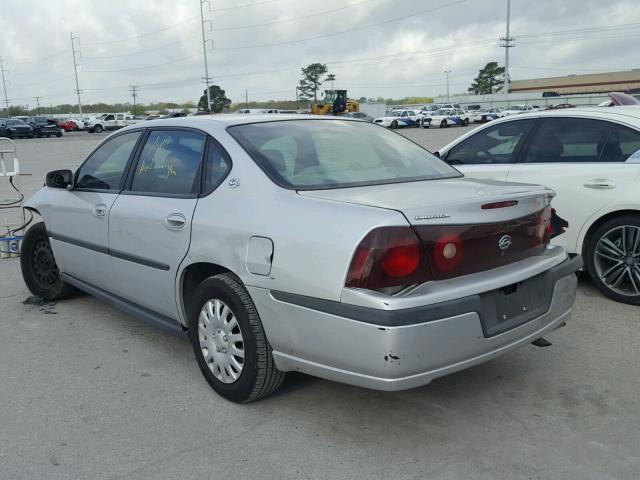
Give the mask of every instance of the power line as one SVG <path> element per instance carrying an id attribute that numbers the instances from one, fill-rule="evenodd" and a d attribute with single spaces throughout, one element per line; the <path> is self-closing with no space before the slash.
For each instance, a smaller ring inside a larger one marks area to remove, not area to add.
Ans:
<path id="1" fill-rule="evenodd" d="M 138 51 L 130 53 L 113 55 L 101 56 L 86 56 L 82 58 L 88 60 L 111 59 L 124 57 L 133 56 L 154 51 L 160 50 L 174 46 L 179 45 L 185 44 L 187 40 L 198 38 L 201 34 L 197 34 L 192 36 L 183 38 L 183 40 L 148 49 Z"/>
<path id="2" fill-rule="evenodd" d="M 246 29 L 263 27 L 282 23 L 286 23 L 323 15 L 351 8 L 374 1 L 376 0 L 364 0 L 360 2 L 331 9 L 298 17 L 281 19 L 279 20 L 263 23 L 229 27 L 213 28 L 213 32 L 224 31 L 241 30 Z"/>
<path id="3" fill-rule="evenodd" d="M 185 20 L 157 30 L 142 34 L 121 38 L 117 40 L 109 41 L 86 43 L 81 44 L 84 46 L 93 46 L 108 45 L 125 42 L 136 39 L 143 38 L 157 34 L 172 29 L 176 27 L 196 20 L 199 16 L 195 16 L 185 19 Z"/>
<path id="4" fill-rule="evenodd" d="M 153 64 L 135 67 L 119 69 L 111 70 L 82 70 L 86 73 L 115 73 L 119 72 L 139 70 L 164 66 L 181 62 L 199 56 L 199 54 L 192 55 L 161 63 L 157 64 Z"/>
<path id="5" fill-rule="evenodd" d="M 448 7 L 466 2 L 468 0 L 457 0 L 452 2 L 428 9 L 379 22 L 362 26 L 352 28 L 336 32 L 298 39 L 272 43 L 230 47 L 216 47 L 216 50 L 235 50 L 259 48 L 274 47 L 288 44 L 301 43 L 312 40 L 333 37 L 382 25 L 407 19 L 413 17 L 422 15 Z"/>
<path id="6" fill-rule="evenodd" d="M 212 11 L 216 11 L 214 12 L 233 10 L 241 8 L 244 8 L 256 6 L 271 3 L 275 3 L 280 2 L 285 0 L 267 0 L 265 1 L 242 4 L 229 7 L 217 8 Z"/>

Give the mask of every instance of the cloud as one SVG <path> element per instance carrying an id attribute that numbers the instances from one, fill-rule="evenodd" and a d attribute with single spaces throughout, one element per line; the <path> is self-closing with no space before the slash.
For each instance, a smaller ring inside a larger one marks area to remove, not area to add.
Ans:
<path id="1" fill-rule="evenodd" d="M 210 76 L 236 101 L 244 100 L 245 88 L 252 100 L 293 98 L 301 67 L 313 62 L 327 63 L 338 78 L 334 86 L 348 89 L 351 97 L 370 96 L 400 97 L 437 95 L 445 90 L 444 69 L 451 70 L 451 92 L 464 92 L 478 69 L 491 60 L 503 61 L 504 53 L 497 38 L 504 35 L 506 0 L 429 0 L 324 0 L 224 0 L 212 2 L 215 9 L 205 14 L 214 29 L 206 35 L 213 40 L 214 50 L 208 50 Z M 85 103 L 130 101 L 129 85 L 140 85 L 139 102 L 196 100 L 203 88 L 201 81 L 204 74 L 198 0 L 176 0 L 91 2 L 76 0 L 37 1 L 1 0 L 0 54 L 6 61 L 9 99 L 16 104 L 33 104 L 33 97 L 40 95 L 42 104 L 75 103 L 70 31 L 79 37 L 80 85 Z M 516 38 L 516 46 L 511 52 L 513 79 L 636 68 L 632 45 L 638 40 L 638 27 L 615 27 L 640 22 L 640 3 L 629 0 L 565 0 L 561 2 L 535 2 L 512 0 L 512 33 Z"/>

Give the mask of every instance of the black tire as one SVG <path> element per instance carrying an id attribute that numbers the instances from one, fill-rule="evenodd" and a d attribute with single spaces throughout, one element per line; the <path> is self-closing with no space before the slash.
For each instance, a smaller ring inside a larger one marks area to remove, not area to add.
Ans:
<path id="1" fill-rule="evenodd" d="M 635 227 L 640 229 L 640 215 L 628 214 L 615 217 L 608 220 L 591 232 L 586 240 L 583 253 L 585 266 L 595 286 L 606 296 L 618 302 L 636 305 L 640 305 L 640 294 L 637 294 L 629 289 L 629 294 L 624 294 L 613 290 L 611 286 L 604 282 L 600 277 L 596 263 L 596 248 L 601 238 L 614 230 L 618 227 L 625 226 Z M 640 267 L 640 253 L 634 256 L 631 254 L 620 261 L 627 262 L 633 267 L 634 264 Z M 627 285 L 633 286 L 628 277 L 624 277 L 622 282 L 628 282 Z M 636 280 L 636 285 L 640 290 L 640 281 Z M 613 261 L 609 264 L 613 265 Z"/>
<path id="2" fill-rule="evenodd" d="M 286 374 L 278 370 L 274 363 L 271 347 L 268 342 L 259 316 L 254 304 L 239 278 L 230 272 L 209 277 L 198 286 L 188 307 L 189 335 L 199 368 L 207 381 L 216 392 L 228 400 L 239 403 L 246 403 L 257 400 L 274 392 L 282 383 Z M 238 378 L 232 383 L 225 383 L 217 378 L 210 367 L 200 346 L 199 329 L 198 325 L 201 309 L 211 299 L 219 299 L 229 307 L 235 316 L 242 334 L 244 353 L 243 367 Z"/>
<path id="3" fill-rule="evenodd" d="M 446 128 L 448 125 L 447 121 L 443 119 L 440 124 L 440 128 Z"/>
<path id="4" fill-rule="evenodd" d="M 469 120 L 465 118 L 463 121 L 463 126 L 468 126 L 469 124 Z"/>
<path id="5" fill-rule="evenodd" d="M 418 128 L 421 126 L 421 121 L 422 123 L 421 119 L 417 119 L 416 122 L 415 126 Z"/>
<path id="6" fill-rule="evenodd" d="M 23 278 L 28 288 L 33 294 L 47 300 L 59 300 L 72 297 L 77 293 L 77 289 L 71 285 L 62 281 L 51 247 L 44 222 L 39 222 L 32 226 L 26 233 L 22 242 L 20 261 Z"/>
<path id="7" fill-rule="evenodd" d="M 12 133 L 9 131 L 7 131 L 6 134 L 6 138 L 11 139 L 12 137 Z"/>
<path id="8" fill-rule="evenodd" d="M 28 138 L 30 138 L 30 139 L 34 138 L 34 135 L 29 135 Z"/>
<path id="9" fill-rule="evenodd" d="M 56 136 L 57 137 L 59 138 L 62 137 L 62 133 L 57 133 Z"/>
<path id="10" fill-rule="evenodd" d="M 46 138 L 50 138 L 50 135 L 48 134 L 47 133 Z"/>
<path id="11" fill-rule="evenodd" d="M 93 128 L 93 132 L 97 133 L 101 133 L 103 130 L 103 129 L 101 125 L 97 125 Z"/>
<path id="12" fill-rule="evenodd" d="M 392 121 L 392 122 L 390 126 L 391 129 L 396 129 L 398 128 L 398 124 L 396 120 Z"/>

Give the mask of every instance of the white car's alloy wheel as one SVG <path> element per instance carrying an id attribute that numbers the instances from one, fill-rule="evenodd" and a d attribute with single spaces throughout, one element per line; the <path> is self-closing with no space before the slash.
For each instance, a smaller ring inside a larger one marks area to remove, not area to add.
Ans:
<path id="1" fill-rule="evenodd" d="M 595 270 L 602 283 L 609 289 L 615 293 L 626 296 L 640 296 L 640 227 L 632 225 L 621 225 L 610 230 L 600 237 L 596 245 L 594 259 Z"/>
<path id="2" fill-rule="evenodd" d="M 198 326 L 199 341 L 202 354 L 210 370 L 219 381 L 227 384 L 234 383 L 239 377 L 243 371 L 245 354 L 243 336 L 236 318 L 232 310 L 220 299 L 211 299 L 204 304 L 199 315 Z"/>

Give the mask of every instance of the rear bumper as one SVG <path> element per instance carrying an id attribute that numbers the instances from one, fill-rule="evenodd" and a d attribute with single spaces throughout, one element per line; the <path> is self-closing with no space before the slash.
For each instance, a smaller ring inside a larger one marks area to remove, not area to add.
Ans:
<path id="1" fill-rule="evenodd" d="M 489 314 L 482 306 L 481 295 L 474 295 L 449 302 L 410 309 L 383 312 L 358 306 L 356 314 L 349 306 L 343 312 L 300 301 L 288 295 L 257 288 L 249 289 L 261 317 L 270 342 L 277 367 L 284 371 L 299 371 L 323 378 L 368 388 L 391 391 L 412 388 L 427 384 L 434 379 L 492 359 L 530 342 L 557 328 L 569 319 L 575 298 L 577 281 L 574 273 L 582 263 L 578 257 L 564 262 L 544 274 L 552 277 L 551 297 L 546 310 L 541 314 L 509 330 L 490 336 L 483 327 L 487 323 L 482 317 Z M 372 314 L 367 318 L 367 309 Z"/>

